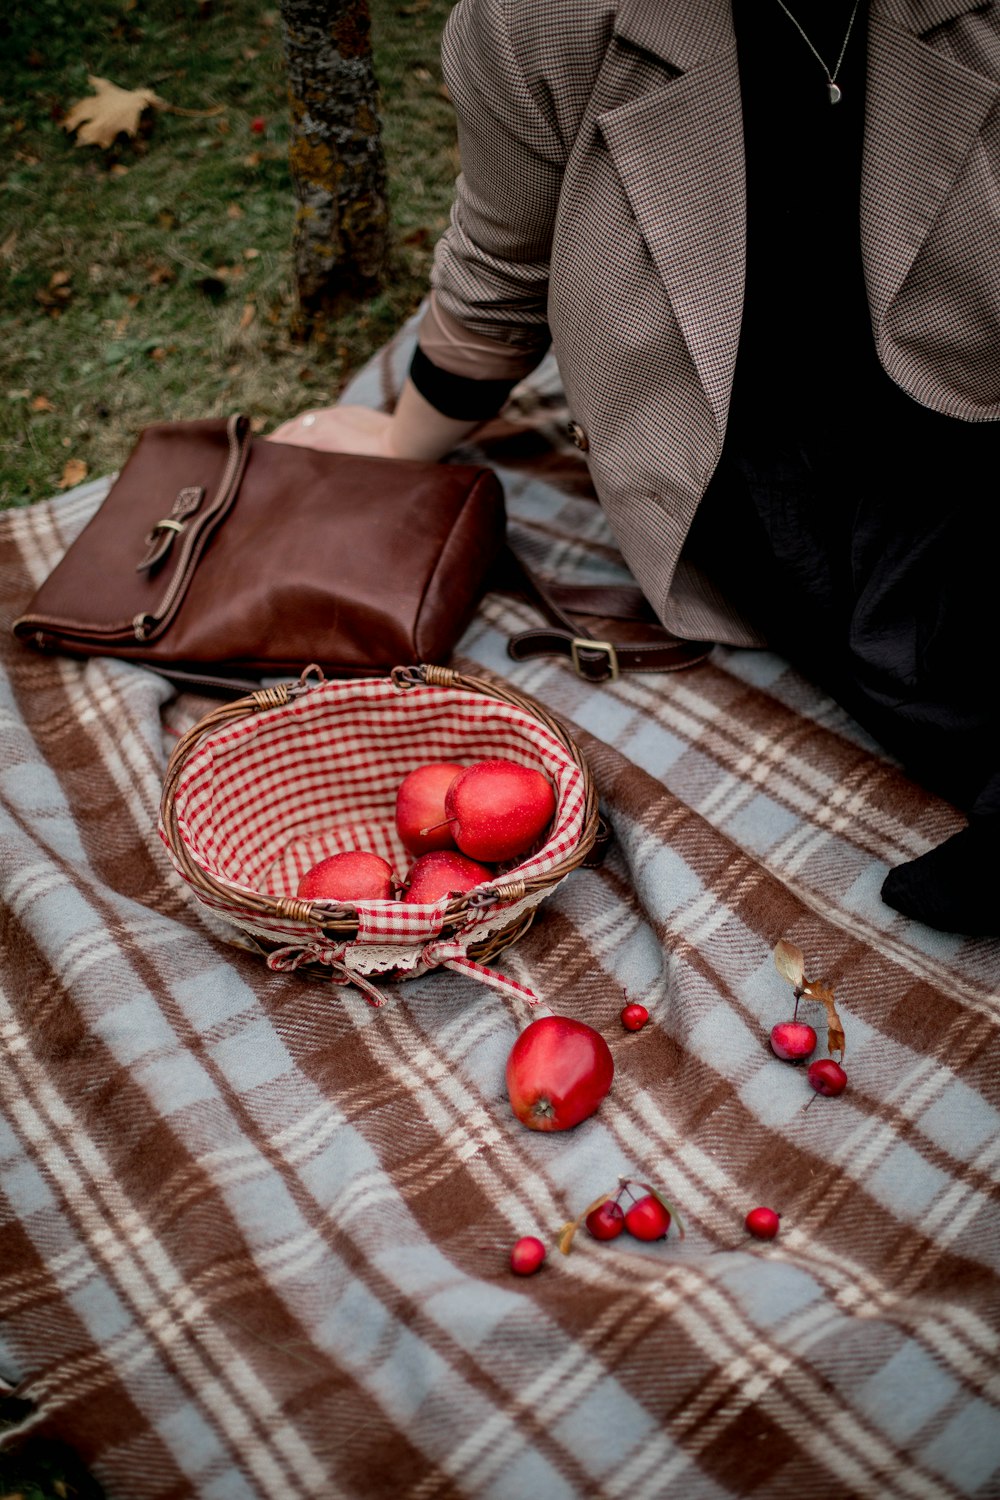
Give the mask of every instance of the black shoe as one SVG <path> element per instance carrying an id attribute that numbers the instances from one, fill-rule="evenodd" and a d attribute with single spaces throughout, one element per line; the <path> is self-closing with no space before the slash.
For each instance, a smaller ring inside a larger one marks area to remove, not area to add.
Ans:
<path id="1" fill-rule="evenodd" d="M 890 870 L 882 886 L 881 895 L 887 906 L 942 931 L 971 936 L 1000 936 L 1000 814 L 973 817 L 967 827 L 921 857 Z"/>

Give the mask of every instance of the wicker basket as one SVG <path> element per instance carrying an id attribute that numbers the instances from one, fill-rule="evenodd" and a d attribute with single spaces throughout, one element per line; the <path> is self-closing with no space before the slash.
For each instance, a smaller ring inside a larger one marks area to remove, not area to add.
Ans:
<path id="1" fill-rule="evenodd" d="M 385 680 L 326 681 L 318 668 L 309 668 L 297 682 L 268 688 L 216 708 L 182 737 L 169 761 L 161 799 L 160 832 L 175 868 L 204 904 L 249 935 L 272 969 L 293 969 L 361 988 L 375 1004 L 383 1000 L 374 978 L 406 979 L 446 965 L 534 999 L 529 991 L 486 966 L 530 926 L 540 902 L 591 853 L 600 823 L 593 781 L 582 755 L 562 728 L 538 704 L 511 690 L 438 666 L 397 667 Z M 498 755 L 544 771 L 556 788 L 556 812 L 543 846 L 474 891 L 429 905 L 380 900 L 352 905 L 296 897 L 299 876 L 319 860 L 347 848 L 368 848 L 380 854 L 401 874 L 413 859 L 399 842 L 394 820 L 395 792 L 405 773 L 433 759 L 469 763 Z"/>

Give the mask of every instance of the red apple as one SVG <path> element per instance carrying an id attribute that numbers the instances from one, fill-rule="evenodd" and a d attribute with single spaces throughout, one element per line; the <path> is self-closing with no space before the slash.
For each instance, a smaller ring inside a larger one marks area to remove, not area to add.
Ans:
<path id="1" fill-rule="evenodd" d="M 813 1027 L 807 1023 L 794 1020 L 775 1024 L 770 1033 L 770 1044 L 775 1055 L 784 1060 L 795 1062 L 801 1062 L 811 1055 L 817 1045 L 817 1035 Z"/>
<path id="2" fill-rule="evenodd" d="M 447 895 L 463 893 L 495 877 L 493 871 L 457 852 L 443 850 L 429 852 L 418 857 L 411 868 L 408 878 L 408 887 L 403 899 L 409 903 L 433 903 Z"/>
<path id="3" fill-rule="evenodd" d="M 664 1203 L 656 1196 L 648 1194 L 633 1203 L 625 1213 L 625 1229 L 634 1237 L 644 1241 L 653 1241 L 666 1237 L 671 1223 L 671 1214 Z"/>
<path id="4" fill-rule="evenodd" d="M 343 852 L 322 860 L 305 873 L 299 881 L 296 893 L 298 897 L 307 900 L 329 900 L 345 902 L 380 900 L 392 900 L 394 896 L 394 879 L 391 867 L 384 859 L 370 851 L 357 850 Z"/>
<path id="5" fill-rule="evenodd" d="M 418 767 L 406 775 L 397 789 L 395 808 L 396 829 L 404 846 L 411 854 L 421 854 L 434 850 L 450 849 L 455 847 L 451 824 L 447 820 L 445 810 L 445 794 L 462 767 L 450 762 L 431 762 Z"/>
<path id="6" fill-rule="evenodd" d="M 503 759 L 492 759 L 476 763 L 460 771 L 445 794 L 445 814 L 452 824 L 454 841 L 463 852 L 474 859 L 495 863 L 507 861 L 526 853 L 535 845 L 553 817 L 556 806 L 554 789 L 547 777 L 537 770 Z"/>
<path id="7" fill-rule="evenodd" d="M 545 1016 L 531 1023 L 518 1037 L 509 1055 L 506 1067 L 506 1083 L 514 1116 L 530 1128 L 543 1132 L 570 1129 L 594 1113 L 612 1085 L 614 1070 L 612 1054 L 602 1035 L 581 1021 L 559 1016 Z"/>
<path id="8" fill-rule="evenodd" d="M 546 1249 L 542 1241 L 533 1236 L 525 1236 L 518 1240 L 511 1251 L 510 1262 L 511 1270 L 518 1275 L 533 1275 L 542 1265 L 546 1256 Z"/>

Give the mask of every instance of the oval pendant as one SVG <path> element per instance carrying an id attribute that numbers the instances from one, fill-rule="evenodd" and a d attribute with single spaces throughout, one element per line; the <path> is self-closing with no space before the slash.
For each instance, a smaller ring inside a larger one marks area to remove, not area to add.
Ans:
<path id="1" fill-rule="evenodd" d="M 841 100 L 842 92 L 838 85 L 832 79 L 828 81 L 828 91 L 831 104 L 836 104 Z"/>

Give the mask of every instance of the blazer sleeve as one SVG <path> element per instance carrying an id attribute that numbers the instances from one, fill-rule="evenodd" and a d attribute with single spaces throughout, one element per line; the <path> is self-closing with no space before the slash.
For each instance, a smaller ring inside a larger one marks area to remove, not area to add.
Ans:
<path id="1" fill-rule="evenodd" d="M 529 83 L 512 38 L 509 0 L 460 0 L 447 21 L 442 40 L 443 73 L 456 111 L 461 166 L 449 226 L 436 247 L 432 281 L 436 303 L 446 318 L 498 349 L 495 372 L 485 349 L 480 366 L 482 376 L 522 377 L 536 365 L 549 343 L 546 309 L 550 250 L 566 151 L 542 85 Z"/>

